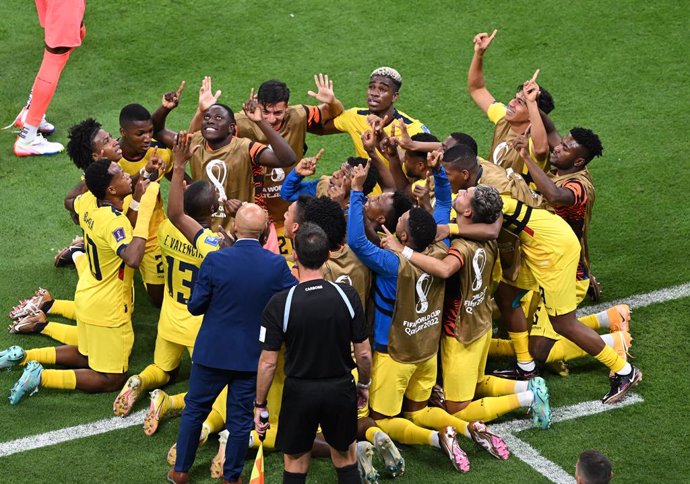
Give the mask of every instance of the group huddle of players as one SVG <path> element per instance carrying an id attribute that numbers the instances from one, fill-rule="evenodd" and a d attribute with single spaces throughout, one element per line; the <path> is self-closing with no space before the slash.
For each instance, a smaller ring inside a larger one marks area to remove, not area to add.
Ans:
<path id="1" fill-rule="evenodd" d="M 623 304 L 577 320 L 575 309 L 588 293 L 596 299 L 599 290 L 591 273 L 587 236 L 596 191 L 586 165 L 604 151 L 598 136 L 588 129 L 575 127 L 562 137 L 548 115 L 555 106 L 551 95 L 537 84 L 538 71 L 520 86 L 507 106 L 495 100 L 484 85 L 482 58 L 496 34 L 477 34 L 467 81 L 470 96 L 496 127 L 486 159 L 479 157 L 477 142 L 468 134 L 455 132 L 440 142 L 421 122 L 395 109 L 403 79 L 396 70 L 385 66 L 371 72 L 365 108 L 344 109 L 328 76 L 315 75 L 317 105 L 289 105 L 289 88 L 278 80 L 265 81 L 236 114 L 219 100 L 208 76 L 201 83 L 197 113 L 183 132 L 166 129 L 166 117 L 178 105 L 184 85 L 166 95 L 153 115 L 138 103 L 122 108 L 118 140 L 91 117 L 70 128 L 67 152 L 84 176 L 65 198 L 65 206 L 84 233 L 56 255 L 56 267 L 75 264 L 79 277 L 74 300 L 56 300 L 43 288 L 11 310 L 10 333 L 49 335 L 64 346 L 29 349 L 13 346 L 0 353 L 0 368 L 24 365 L 23 374 L 11 390 L 10 403 L 15 404 L 41 387 L 100 392 L 120 391 L 113 404 L 114 415 L 127 416 L 145 391 L 152 392 L 143 431 L 154 435 L 162 418 L 184 409 L 184 394 L 170 395 L 159 389 L 175 378 L 184 352 L 191 354 L 203 317 L 191 315 L 186 306 L 204 255 L 233 243 L 232 218 L 245 201 L 266 208 L 271 223 L 260 238 L 266 249 L 283 254 L 291 265 L 292 237 L 306 221 L 320 226 L 328 236 L 332 256 L 323 267 L 324 279 L 353 285 L 370 317 L 373 359 L 369 406 L 360 412 L 358 458 L 365 482 L 377 482 L 378 474 L 370 462 L 374 450 L 380 452 L 387 472 L 398 477 L 406 465 L 393 442 L 435 446 L 444 451 L 457 471 L 468 472 L 469 460 L 457 441 L 460 434 L 501 460 L 510 457 L 506 443 L 483 423 L 515 410 L 528 408 L 536 426 L 546 430 L 551 424 L 549 393 L 541 373 L 546 367 L 564 373 L 569 360 L 590 355 L 608 367 L 611 388 L 601 401 L 614 404 L 642 379 L 640 370 L 628 363 L 630 309 Z M 161 308 L 153 362 L 137 375 L 127 376 L 133 342 L 133 275 L 137 267 L 152 303 Z M 356 153 L 330 175 L 310 180 L 324 151 L 305 158 L 307 132 L 319 135 L 350 133 Z M 204 425 L 199 440 L 224 429 L 226 394 L 222 394 Z M 274 446 L 282 379 L 277 374 L 269 395 L 270 415 L 277 418 L 266 436 L 265 447 Z M 488 356 L 516 357 L 515 367 L 484 374 Z M 211 468 L 213 477 L 221 477 L 224 440 L 221 434 L 221 448 Z M 510 339 L 496 339 L 492 330 L 492 320 L 500 319 Z M 167 204 L 163 203 L 158 185 L 164 177 L 171 181 Z M 48 321 L 51 314 L 78 321 L 76 325 Z M 317 438 L 312 452 L 328 454 L 326 443 Z M 43 365 L 58 365 L 67 369 L 47 369 Z M 174 445 L 167 458 L 174 463 Z"/>

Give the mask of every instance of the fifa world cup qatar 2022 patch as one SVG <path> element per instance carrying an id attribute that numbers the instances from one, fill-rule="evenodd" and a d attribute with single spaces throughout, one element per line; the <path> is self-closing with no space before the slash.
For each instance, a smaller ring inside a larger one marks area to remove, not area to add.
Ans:
<path id="1" fill-rule="evenodd" d="M 125 239 L 125 232 L 123 227 L 120 227 L 113 231 L 112 233 L 117 243 Z"/>

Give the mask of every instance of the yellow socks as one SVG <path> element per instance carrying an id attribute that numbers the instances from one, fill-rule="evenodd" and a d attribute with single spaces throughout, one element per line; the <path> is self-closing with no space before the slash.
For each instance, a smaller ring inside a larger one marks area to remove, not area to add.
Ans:
<path id="1" fill-rule="evenodd" d="M 380 428 L 376 426 L 372 426 L 366 430 L 365 434 L 366 440 L 373 444 L 374 444 L 374 438 L 376 433 L 378 432 L 382 432 L 384 431 Z"/>
<path id="2" fill-rule="evenodd" d="M 77 274 L 80 278 L 81 276 L 88 267 L 88 257 L 85 256 L 85 253 L 83 253 L 77 257 L 74 257 L 73 259 L 77 273 Z"/>
<path id="3" fill-rule="evenodd" d="M 179 393 L 181 394 L 170 395 L 169 397 L 170 411 L 180 411 L 185 408 L 185 404 L 184 399 L 186 395 L 186 391 L 185 393 Z"/>
<path id="4" fill-rule="evenodd" d="M 433 431 L 420 427 L 408 420 L 403 418 L 386 418 L 375 421 L 377 425 L 394 440 L 402 444 L 411 445 L 432 445 Z"/>
<path id="5" fill-rule="evenodd" d="M 589 354 L 571 341 L 565 338 L 562 338 L 555 342 L 548 355 L 546 362 L 549 363 L 560 361 L 568 361 L 589 355 Z"/>
<path id="6" fill-rule="evenodd" d="M 456 418 L 468 421 L 491 421 L 511 411 L 522 407 L 518 398 L 517 394 L 512 394 L 498 397 L 488 397 L 473 401 L 466 407 L 462 410 L 453 414 Z"/>
<path id="7" fill-rule="evenodd" d="M 508 332 L 509 337 L 512 342 L 518 363 L 528 363 L 533 361 L 528 349 L 529 343 L 529 333 L 526 331 L 522 332 Z"/>
<path id="8" fill-rule="evenodd" d="M 273 426 L 266 431 L 265 438 L 263 443 L 265 448 L 271 449 L 275 449 L 275 443 L 277 432 L 276 426 Z M 259 434 L 254 430 L 251 431 L 252 439 L 252 444 L 249 448 L 258 448 L 260 443 Z"/>
<path id="9" fill-rule="evenodd" d="M 458 433 L 462 433 L 467 437 L 471 437 L 467 428 L 468 422 L 451 415 L 441 408 L 435 407 L 426 407 L 424 409 L 412 412 L 403 412 L 404 417 L 410 420 L 415 424 L 421 427 L 439 429 L 448 426 L 454 427 Z"/>
<path id="10" fill-rule="evenodd" d="M 43 348 L 39 348 L 27 350 L 24 360 L 22 360 L 21 365 L 25 365 L 27 361 L 35 360 L 42 364 L 55 364 L 56 360 L 56 347 L 45 347 Z"/>
<path id="11" fill-rule="evenodd" d="M 605 345 L 602 351 L 594 357 L 598 360 L 612 371 L 616 373 L 620 372 L 627 364 L 625 360 L 618 355 L 614 349 L 607 345 Z"/>
<path id="12" fill-rule="evenodd" d="M 63 344 L 76 346 L 78 345 L 77 328 L 76 326 L 61 323 L 49 322 L 47 324 L 41 332 L 41 334 L 48 336 Z"/>
<path id="13" fill-rule="evenodd" d="M 511 356 L 515 356 L 515 351 L 511 340 L 492 338 L 489 349 L 489 356 L 494 357 Z"/>
<path id="14" fill-rule="evenodd" d="M 225 426 L 225 420 L 221 414 L 217 410 L 212 410 L 204 422 L 209 428 L 211 430 L 210 433 L 216 433 L 222 430 Z"/>
<path id="15" fill-rule="evenodd" d="M 520 382 L 513 380 L 486 375 L 476 386 L 475 395 L 480 397 L 491 396 L 500 396 L 514 394 L 521 390 L 517 388 Z"/>
<path id="16" fill-rule="evenodd" d="M 580 318 L 578 318 L 580 322 L 586 326 L 596 330 L 600 328 L 601 326 L 599 319 L 598 319 L 596 314 L 591 314 Z"/>
<path id="17" fill-rule="evenodd" d="M 158 388 L 168 383 L 170 379 L 169 375 L 159 367 L 154 364 L 151 364 L 146 367 L 139 375 L 142 385 L 142 389 L 146 390 Z"/>
<path id="18" fill-rule="evenodd" d="M 52 305 L 48 311 L 48 314 L 56 315 L 64 317 L 68 319 L 76 320 L 76 316 L 75 305 L 73 300 L 54 300 Z"/>
<path id="19" fill-rule="evenodd" d="M 41 386 L 47 388 L 72 390 L 76 389 L 76 374 L 74 370 L 62 370 L 44 369 L 41 373 Z"/>

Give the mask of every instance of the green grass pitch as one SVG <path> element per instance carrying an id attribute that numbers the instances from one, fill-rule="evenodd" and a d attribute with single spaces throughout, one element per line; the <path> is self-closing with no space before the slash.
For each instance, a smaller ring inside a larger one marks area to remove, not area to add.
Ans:
<path id="1" fill-rule="evenodd" d="M 364 106 L 368 75 L 376 66 L 395 66 L 405 79 L 397 108 L 423 121 L 439 138 L 456 129 L 475 135 L 482 155 L 488 151 L 492 126 L 467 95 L 466 80 L 474 33 L 500 29 L 484 60 L 487 86 L 499 100 L 509 100 L 514 88 L 540 67 L 539 81 L 553 93 L 557 106 L 552 115 L 561 133 L 575 126 L 590 127 L 602 137 L 605 155 L 591 164 L 598 192 L 590 241 L 594 272 L 603 284 L 606 301 L 689 282 L 690 266 L 687 259 L 690 212 L 682 196 L 690 182 L 686 158 L 690 145 L 687 132 L 690 91 L 687 87 L 689 46 L 687 12 L 682 2 L 553 1 L 503 3 L 455 1 L 406 2 L 353 0 L 348 2 L 190 1 L 88 1 L 86 19 L 88 35 L 66 66 L 47 116 L 59 129 L 53 138 L 65 143 L 67 127 L 91 115 L 115 134 L 120 107 L 135 101 L 155 110 L 163 93 L 188 80 L 179 109 L 169 116 L 169 127 L 184 129 L 195 109 L 198 85 L 203 75 L 213 75 L 214 89 L 223 89 L 222 101 L 237 109 L 253 87 L 270 78 L 280 78 L 290 85 L 293 103 L 311 102 L 312 74 L 322 72 L 334 78 L 336 93 L 346 107 Z M 633 353 L 646 378 L 636 390 L 645 402 L 599 415 L 558 423 L 547 433 L 529 429 L 518 436 L 570 473 L 580 451 L 594 447 L 610 455 L 618 482 L 682 482 L 690 476 L 687 408 L 690 299 L 686 298 L 634 311 L 632 328 Z M 13 134 L 0 131 L 0 307 L 7 309 L 42 285 L 59 298 L 71 298 L 76 284 L 75 270 L 52 268 L 53 253 L 79 232 L 61 206 L 64 195 L 79 179 L 79 173 L 65 155 L 21 160 L 12 155 Z M 0 458 L 1 482 L 162 482 L 168 468 L 164 455 L 176 438 L 178 422 L 170 420 L 150 439 L 138 426 Z M 32 2 L 11 2 L 0 21 L 2 79 L 0 121 L 7 125 L 22 106 L 40 63 L 43 39 Z M 108 418 L 115 394 L 91 395 L 43 390 L 17 407 L 0 398 L 0 442 Z M 458 476 L 441 453 L 430 449 L 403 447 L 408 471 L 399 482 L 545 482 L 545 478 L 516 458 L 501 463 L 463 442 L 473 466 L 469 475 Z M 570 378 L 547 377 L 555 407 L 600 398 L 608 388 L 605 369 L 584 360 L 575 364 Z M 157 318 L 137 277 L 136 341 L 130 365 L 137 372 L 152 360 Z M 352 152 L 349 136 L 308 137 L 309 153 L 326 148 L 319 172 L 328 172 Z M 197 482 L 210 482 L 208 468 L 217 444 L 214 437 L 200 450 L 191 476 Z M 48 337 L 1 334 L 0 347 L 16 344 L 32 347 L 54 344 Z M 335 474 L 327 460 L 314 461 L 308 482 L 335 483 Z M 276 453 L 266 457 L 267 482 L 280 482 L 282 458 Z M 0 395 L 6 395 L 20 372 L 0 372 Z M 184 391 L 189 367 L 185 360 L 180 380 L 167 390 Z M 248 481 L 250 459 L 244 472 Z"/>

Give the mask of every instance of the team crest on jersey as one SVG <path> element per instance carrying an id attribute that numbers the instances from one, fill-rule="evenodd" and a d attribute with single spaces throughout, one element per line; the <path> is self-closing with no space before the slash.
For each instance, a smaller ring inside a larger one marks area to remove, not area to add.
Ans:
<path id="1" fill-rule="evenodd" d="M 121 227 L 113 231 L 112 233 L 117 243 L 125 239 L 125 233 L 124 228 Z"/>
<path id="2" fill-rule="evenodd" d="M 219 244 L 219 239 L 216 237 L 211 235 L 207 235 L 205 239 L 205 244 L 213 246 L 218 246 Z"/>
<path id="3" fill-rule="evenodd" d="M 507 142 L 503 141 L 496 146 L 493 152 L 492 159 L 493 163 L 497 165 L 501 165 L 503 160 L 507 154 L 511 150 L 510 146 Z"/>

